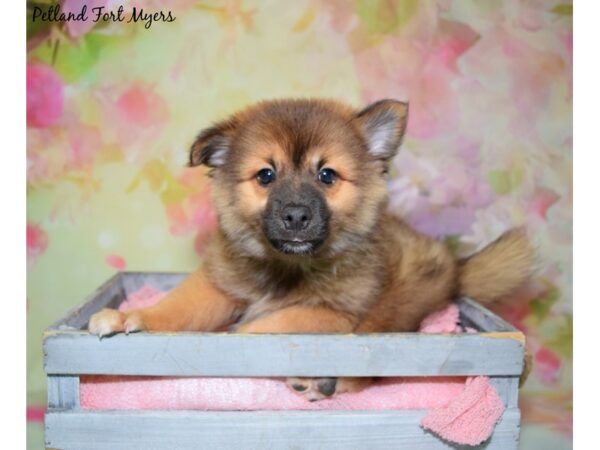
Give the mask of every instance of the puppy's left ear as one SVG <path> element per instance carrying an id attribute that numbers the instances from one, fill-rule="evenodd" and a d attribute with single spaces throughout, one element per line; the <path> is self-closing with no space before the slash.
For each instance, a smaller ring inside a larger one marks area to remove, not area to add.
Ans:
<path id="1" fill-rule="evenodd" d="M 231 135 L 235 126 L 232 121 L 227 121 L 215 125 L 202 131 L 192 146 L 190 152 L 189 165 L 193 167 L 203 164 L 211 168 L 218 168 L 224 164 L 230 147 Z"/>
<path id="2" fill-rule="evenodd" d="M 408 103 L 387 99 L 373 103 L 356 114 L 354 120 L 361 130 L 366 139 L 369 153 L 376 158 L 387 161 L 395 156 L 401 144 L 406 128 L 408 116 Z"/>

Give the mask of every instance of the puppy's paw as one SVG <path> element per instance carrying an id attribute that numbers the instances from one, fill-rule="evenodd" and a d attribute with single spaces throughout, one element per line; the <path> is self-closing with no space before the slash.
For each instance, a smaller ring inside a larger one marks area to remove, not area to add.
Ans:
<path id="1" fill-rule="evenodd" d="M 288 378 L 287 381 L 288 386 L 296 392 L 312 402 L 332 397 L 336 392 L 337 378 Z"/>
<path id="2" fill-rule="evenodd" d="M 336 389 L 336 393 L 358 392 L 364 389 L 373 384 L 374 379 L 370 377 L 346 377 L 342 378 L 339 378 L 337 384 Z"/>
<path id="3" fill-rule="evenodd" d="M 91 317 L 88 325 L 88 329 L 90 333 L 98 335 L 100 338 L 122 332 L 127 334 L 134 332 L 141 331 L 145 329 L 141 314 L 140 312 L 134 311 L 127 313 L 123 313 L 113 309 L 103 309 Z"/>
<path id="4" fill-rule="evenodd" d="M 107 336 L 124 331 L 125 314 L 113 309 L 104 309 L 91 316 L 88 325 L 88 329 L 90 333 L 95 334 L 101 337 Z"/>
<path id="5" fill-rule="evenodd" d="M 141 313 L 137 311 L 132 311 L 126 315 L 124 322 L 124 330 L 125 334 L 127 334 L 135 332 L 142 331 L 146 329 Z"/>

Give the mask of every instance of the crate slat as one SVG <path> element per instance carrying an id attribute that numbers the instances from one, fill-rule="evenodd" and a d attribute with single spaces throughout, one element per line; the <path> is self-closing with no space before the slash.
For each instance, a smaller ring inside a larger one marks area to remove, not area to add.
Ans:
<path id="1" fill-rule="evenodd" d="M 507 408 L 518 408 L 519 386 L 519 376 L 513 376 L 509 377 L 501 376 L 493 376 L 489 378 L 491 384 L 496 390 L 498 394 Z"/>
<path id="2" fill-rule="evenodd" d="M 457 301 L 459 308 L 461 321 L 464 326 L 469 326 L 480 331 L 514 332 L 519 331 L 506 321 L 475 301 L 467 298 L 462 298 Z"/>
<path id="3" fill-rule="evenodd" d="M 80 405 L 80 380 L 79 376 L 73 375 L 48 375 L 48 408 L 65 409 L 69 409 L 78 408 Z"/>
<path id="4" fill-rule="evenodd" d="M 462 447 L 449 445 L 432 434 L 424 431 L 419 424 L 426 411 L 420 410 L 404 411 L 285 411 L 227 412 L 175 411 L 145 412 L 123 411 L 97 412 L 72 411 L 46 414 L 46 446 L 66 450 L 84 450 L 145 448 L 156 450 L 179 450 L 205 448 L 218 449 L 288 449 L 369 450 L 400 448 L 415 450 L 457 449 Z M 496 427 L 491 438 L 482 446 L 468 448 L 474 450 L 516 450 L 518 446 L 520 412 L 516 409 L 507 409 Z"/>
<path id="5" fill-rule="evenodd" d="M 45 371 L 49 374 L 81 374 L 181 376 L 430 376 L 475 375 L 514 376 L 522 372 L 524 348 L 518 334 L 514 336 L 510 333 L 470 334 L 449 334 L 393 333 L 354 335 L 329 334 L 325 335 L 291 334 L 250 335 L 223 333 L 139 333 L 128 335 L 120 334 L 102 339 L 84 332 L 54 332 L 47 332 L 44 341 Z"/>

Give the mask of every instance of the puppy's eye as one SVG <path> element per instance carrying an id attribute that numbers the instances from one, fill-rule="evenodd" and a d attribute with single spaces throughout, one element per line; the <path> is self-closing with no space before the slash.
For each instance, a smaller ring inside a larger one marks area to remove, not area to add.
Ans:
<path id="1" fill-rule="evenodd" d="M 325 168 L 320 170 L 318 174 L 318 178 L 322 183 L 330 185 L 334 183 L 337 179 L 337 175 L 335 171 L 331 169 L 327 168 Z"/>
<path id="2" fill-rule="evenodd" d="M 262 185 L 265 186 L 269 184 L 275 180 L 275 172 L 271 169 L 266 168 L 259 171 L 256 176 L 257 181 Z"/>

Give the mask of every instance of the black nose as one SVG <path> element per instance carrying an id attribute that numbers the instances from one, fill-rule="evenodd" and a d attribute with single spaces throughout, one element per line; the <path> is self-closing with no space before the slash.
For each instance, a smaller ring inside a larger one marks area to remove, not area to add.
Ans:
<path id="1" fill-rule="evenodd" d="M 283 221 L 285 228 L 289 230 L 299 231 L 307 228 L 312 218 L 312 215 L 309 208 L 305 206 L 299 205 L 289 205 L 282 209 L 281 217 Z"/>

